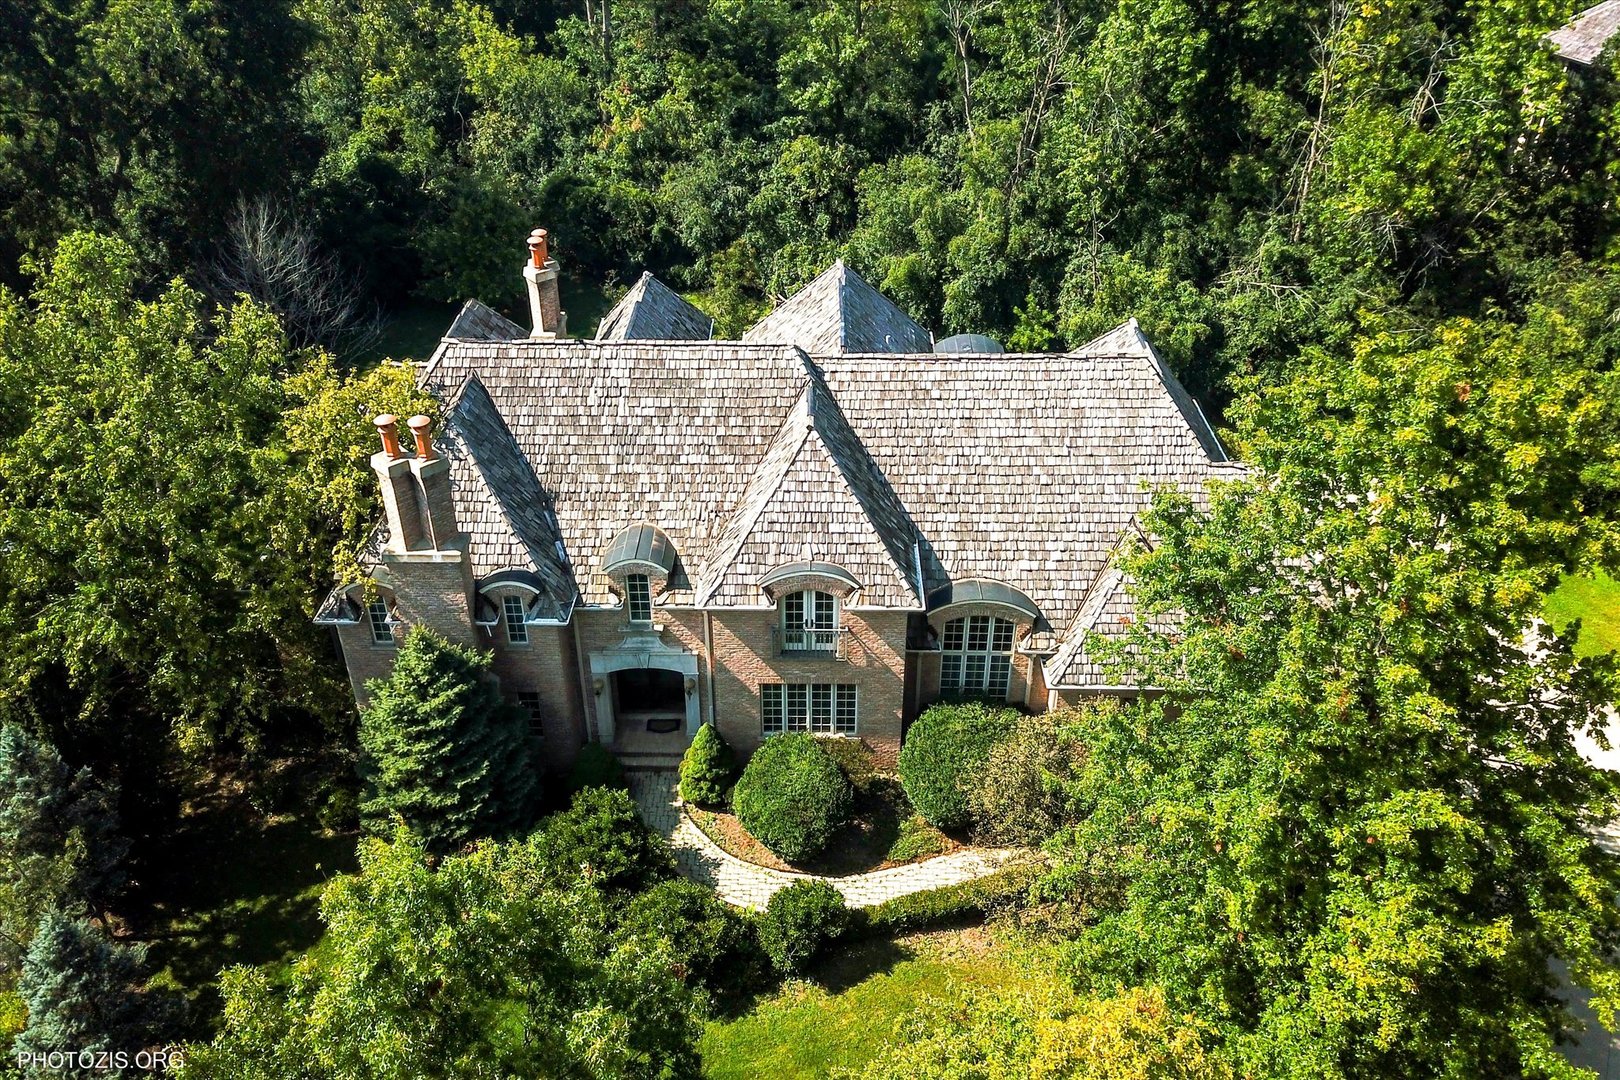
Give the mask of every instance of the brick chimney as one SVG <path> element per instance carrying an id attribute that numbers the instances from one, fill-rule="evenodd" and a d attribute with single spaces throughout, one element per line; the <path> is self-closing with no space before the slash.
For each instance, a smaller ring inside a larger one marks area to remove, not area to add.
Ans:
<path id="1" fill-rule="evenodd" d="M 459 533 L 451 492 L 448 461 L 437 454 L 432 444 L 432 420 L 424 415 L 416 415 L 407 422 L 415 441 L 417 456 L 410 459 L 410 469 L 415 475 L 421 500 L 423 521 L 430 546 L 436 550 L 445 550 Z"/>
<path id="2" fill-rule="evenodd" d="M 379 479 L 389 535 L 386 546 L 387 550 L 397 552 L 420 550 L 428 546 L 421 505 L 418 495 L 419 488 L 412 472 L 412 463 L 400 445 L 396 418 L 388 413 L 374 418 L 384 449 L 372 456 L 371 464 Z"/>
<path id="3" fill-rule="evenodd" d="M 547 230 L 537 228 L 528 237 L 529 259 L 524 268 L 523 275 L 527 284 L 533 327 L 531 339 L 558 339 L 566 336 L 566 313 L 561 310 L 559 288 L 559 268 L 557 260 L 550 255 Z"/>

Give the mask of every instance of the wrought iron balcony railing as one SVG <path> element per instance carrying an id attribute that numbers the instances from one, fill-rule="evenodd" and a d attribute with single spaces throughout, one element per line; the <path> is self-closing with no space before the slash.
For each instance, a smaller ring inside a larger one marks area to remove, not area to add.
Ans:
<path id="1" fill-rule="evenodd" d="M 847 627 L 825 628 L 788 629 L 778 626 L 773 629 L 773 652 L 778 657 L 808 659 L 818 658 L 843 660 L 847 658 L 846 649 Z"/>

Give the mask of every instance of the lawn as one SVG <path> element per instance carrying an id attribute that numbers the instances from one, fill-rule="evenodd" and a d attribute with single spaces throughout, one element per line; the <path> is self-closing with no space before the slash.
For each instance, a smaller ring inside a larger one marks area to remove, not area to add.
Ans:
<path id="1" fill-rule="evenodd" d="M 894 1036 L 899 1021 L 930 1000 L 953 999 L 972 989 L 1012 989 L 1035 982 L 1046 965 L 1031 962 L 1023 947 L 1001 941 L 983 927 L 905 936 L 896 940 L 866 940 L 840 951 L 815 969 L 810 980 L 791 980 L 780 991 L 757 1000 L 746 1014 L 709 1023 L 700 1043 L 705 1077 L 716 1080 L 768 1077 L 778 1080 L 826 1076 L 834 1066 L 861 1068 Z"/>
<path id="2" fill-rule="evenodd" d="M 1601 574 L 1594 577 L 1568 577 L 1546 600 L 1546 614 L 1555 627 L 1560 629 L 1578 617 L 1582 622 L 1576 649 L 1578 655 L 1588 656 L 1620 650 L 1620 582 Z"/>

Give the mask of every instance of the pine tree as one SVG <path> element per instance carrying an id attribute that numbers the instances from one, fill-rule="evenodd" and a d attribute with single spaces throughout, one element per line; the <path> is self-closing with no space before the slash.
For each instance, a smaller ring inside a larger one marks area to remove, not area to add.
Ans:
<path id="1" fill-rule="evenodd" d="M 402 646 L 390 677 L 369 682 L 370 706 L 363 712 L 360 728 L 363 825 L 372 832 L 388 836 L 397 817 L 434 852 L 445 852 L 478 837 L 510 835 L 532 823 L 538 795 L 537 761 L 524 713 L 501 699 L 498 686 L 488 672 L 490 655 L 456 647 L 430 631 L 418 628 Z"/>
<path id="2" fill-rule="evenodd" d="M 680 796 L 686 802 L 710 805 L 721 804 L 731 783 L 735 769 L 732 751 L 711 724 L 705 723 L 699 730 L 684 755 L 680 769 Z"/>
<path id="3" fill-rule="evenodd" d="M 117 944 L 91 922 L 52 910 L 42 919 L 24 960 L 18 992 L 28 1011 L 28 1024 L 13 1044 L 16 1054 L 73 1054 L 69 1067 L 50 1073 L 61 1077 L 119 1076 L 119 1070 L 78 1069 L 80 1059 L 91 1065 L 97 1052 L 123 1052 L 133 1059 L 135 1051 L 162 1041 L 166 1012 L 140 992 L 146 947 Z"/>

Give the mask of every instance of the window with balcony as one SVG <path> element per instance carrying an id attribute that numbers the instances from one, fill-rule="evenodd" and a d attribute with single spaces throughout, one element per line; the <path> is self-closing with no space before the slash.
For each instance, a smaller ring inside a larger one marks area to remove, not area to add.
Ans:
<path id="1" fill-rule="evenodd" d="M 808 732 L 816 734 L 857 735 L 857 687 L 852 684 L 794 684 L 765 684 L 761 686 L 762 733 L 766 736 L 791 732 Z"/>
<path id="2" fill-rule="evenodd" d="M 395 643 L 395 637 L 387 605 L 383 600 L 376 600 L 367 605 L 367 616 L 373 644 L 380 645 L 391 645 Z"/>
<path id="3" fill-rule="evenodd" d="M 642 574 L 628 574 L 626 578 L 626 603 L 629 621 L 635 625 L 645 626 L 651 624 L 652 618 L 650 583 L 648 575 Z"/>
<path id="4" fill-rule="evenodd" d="M 526 619 L 525 603 L 521 597 L 509 595 L 503 598 L 502 605 L 507 641 L 514 644 L 526 644 L 529 640 Z"/>
<path id="5" fill-rule="evenodd" d="M 837 651 L 839 634 L 837 601 L 830 593 L 813 590 L 805 590 L 788 594 L 781 599 L 780 609 L 782 614 L 781 637 L 781 653 L 833 653 Z"/>
<path id="6" fill-rule="evenodd" d="M 985 696 L 1005 698 L 1009 690 L 1014 631 L 1014 624 L 1010 620 L 988 616 L 970 616 L 950 620 L 945 624 L 941 647 L 941 693 L 948 696 Z"/>

